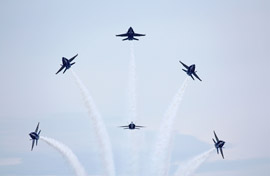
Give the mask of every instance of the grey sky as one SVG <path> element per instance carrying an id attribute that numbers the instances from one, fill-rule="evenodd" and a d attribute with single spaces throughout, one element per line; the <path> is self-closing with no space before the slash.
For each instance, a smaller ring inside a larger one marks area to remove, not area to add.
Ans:
<path id="1" fill-rule="evenodd" d="M 175 168 L 173 163 L 182 162 L 212 147 L 212 131 L 216 130 L 219 137 L 227 142 L 224 151 L 226 160 L 221 162 L 221 157 L 213 155 L 210 159 L 196 174 L 201 176 L 224 175 L 270 175 L 270 143 L 268 139 L 270 119 L 269 100 L 270 81 L 268 72 L 270 51 L 270 1 L 264 0 L 194 1 L 78 1 L 2 0 L 0 4 L 0 55 L 1 61 L 0 80 L 1 84 L 0 93 L 0 140 L 0 175 L 72 175 L 73 173 L 59 154 L 40 141 L 39 146 L 30 152 L 29 132 L 34 129 L 37 122 L 41 122 L 42 135 L 55 138 L 70 147 L 78 157 L 90 175 L 103 174 L 95 138 L 79 91 L 69 71 L 64 74 L 55 75 L 63 56 L 71 57 L 78 53 L 73 68 L 89 89 L 103 117 L 109 131 L 115 157 L 117 175 L 126 174 L 126 162 L 128 152 L 127 136 L 123 130 L 115 127 L 129 122 L 127 101 L 128 73 L 128 66 L 130 58 L 129 42 L 123 42 L 114 35 L 124 33 L 131 25 L 137 33 L 145 33 L 146 37 L 134 42 L 138 81 L 138 114 L 140 118 L 139 124 L 146 125 L 141 162 L 148 161 L 150 156 L 146 156 L 153 148 L 155 138 L 162 118 L 172 98 L 186 77 L 178 60 L 182 61 L 188 65 L 195 63 L 199 75 L 203 81 L 190 81 L 179 109 L 176 128 L 176 135 L 172 160 L 172 173 Z M 235 169 L 232 165 L 237 165 L 241 169 Z M 246 166 L 242 163 L 253 163 Z"/>

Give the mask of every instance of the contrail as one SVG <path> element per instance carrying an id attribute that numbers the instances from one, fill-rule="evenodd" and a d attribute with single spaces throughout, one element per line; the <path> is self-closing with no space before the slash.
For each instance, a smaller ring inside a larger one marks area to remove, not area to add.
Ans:
<path id="1" fill-rule="evenodd" d="M 193 174 L 205 161 L 209 158 L 211 154 L 215 149 L 213 148 L 195 157 L 189 161 L 184 165 L 183 166 L 179 166 L 179 167 L 176 171 L 174 175 L 175 176 L 189 176 Z"/>
<path id="2" fill-rule="evenodd" d="M 102 118 L 97 109 L 92 98 L 89 93 L 87 89 L 74 71 L 71 68 L 71 72 L 80 90 L 84 100 L 86 108 L 87 108 L 89 116 L 93 122 L 94 130 L 96 134 L 96 138 L 97 138 L 100 150 L 106 173 L 105 174 L 105 175 L 110 176 L 115 176 L 115 172 L 114 165 L 112 149 L 111 144 L 108 133 L 105 127 L 105 125 Z"/>
<path id="3" fill-rule="evenodd" d="M 73 153 L 71 149 L 68 148 L 68 147 L 56 140 L 51 138 L 40 136 L 40 139 L 47 143 L 47 144 L 55 149 L 66 159 L 73 169 L 76 175 L 77 176 L 87 176 L 87 175 L 84 168 L 82 166 L 75 154 Z"/>
<path id="4" fill-rule="evenodd" d="M 159 130 L 159 134 L 157 138 L 157 140 L 154 151 L 153 160 L 153 165 L 152 169 L 153 174 L 151 175 L 162 176 L 167 176 L 168 174 L 170 163 L 172 143 L 173 136 L 172 134 L 175 121 L 175 118 L 180 104 L 185 90 L 187 86 L 188 82 L 188 78 L 187 76 L 181 87 L 176 94 L 173 99 L 165 114 L 163 119 Z"/>

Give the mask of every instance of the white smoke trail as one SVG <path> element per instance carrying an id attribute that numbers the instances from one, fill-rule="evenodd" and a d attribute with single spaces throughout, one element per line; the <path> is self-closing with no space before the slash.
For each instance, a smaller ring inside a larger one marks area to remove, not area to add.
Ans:
<path id="1" fill-rule="evenodd" d="M 173 135 L 172 134 L 175 121 L 175 118 L 180 104 L 185 90 L 187 86 L 188 82 L 188 76 L 184 81 L 181 87 L 176 94 L 173 99 L 172 102 L 166 112 L 163 119 L 159 130 L 159 134 L 157 138 L 157 140 L 154 151 L 153 160 L 153 168 L 152 166 L 153 175 L 160 176 L 164 176 L 168 175 L 169 168 L 170 164 L 171 152 Z"/>
<path id="2" fill-rule="evenodd" d="M 84 168 L 82 166 L 75 154 L 73 153 L 71 149 L 68 148 L 68 147 L 56 140 L 51 138 L 40 136 L 41 141 L 42 140 L 55 149 L 66 159 L 73 169 L 76 175 L 77 176 L 87 176 L 87 175 Z"/>
<path id="3" fill-rule="evenodd" d="M 105 175 L 110 176 L 115 176 L 115 172 L 114 165 L 112 149 L 108 133 L 105 127 L 105 125 L 100 114 L 99 113 L 94 103 L 94 102 L 87 89 L 74 71 L 71 68 L 71 72 L 80 90 L 84 100 L 86 108 L 87 108 L 89 116 L 93 122 L 94 128 L 98 142 L 100 150 L 106 173 L 105 174 Z"/>
<path id="4" fill-rule="evenodd" d="M 179 166 L 179 167 L 176 171 L 174 175 L 175 176 L 189 176 L 193 174 L 205 161 L 209 158 L 211 154 L 215 149 L 213 148 L 195 157 L 189 161 L 184 165 L 183 166 Z"/>
<path id="5" fill-rule="evenodd" d="M 129 117 L 130 121 L 132 121 L 136 123 L 138 121 L 137 112 L 137 96 L 136 87 L 137 89 L 136 82 L 137 79 L 136 74 L 136 67 L 134 49 L 134 45 L 132 41 L 130 43 L 130 60 L 129 67 L 128 94 L 128 107 Z M 138 132 L 133 133 L 135 132 L 132 131 L 132 132 L 128 134 L 129 142 L 130 154 L 129 152 L 130 157 L 129 162 L 129 172 L 128 170 L 129 175 L 134 176 L 138 175 L 138 166 L 139 154 L 138 154 L 140 149 L 138 144 L 139 142 L 139 137 Z"/>
<path id="6" fill-rule="evenodd" d="M 137 80 L 136 73 L 136 66 L 135 62 L 134 47 L 133 42 L 131 42 L 130 45 L 130 51 L 131 55 L 129 69 L 129 77 L 128 92 L 129 90 L 128 98 L 129 110 L 129 114 L 131 121 L 137 121 L 137 104 L 136 97 L 137 99 L 136 90 L 136 78 Z"/>

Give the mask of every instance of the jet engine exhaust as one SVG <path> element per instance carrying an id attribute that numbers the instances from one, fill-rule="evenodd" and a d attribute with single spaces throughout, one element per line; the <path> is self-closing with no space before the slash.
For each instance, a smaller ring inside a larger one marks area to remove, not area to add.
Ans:
<path id="1" fill-rule="evenodd" d="M 83 167 L 76 156 L 72 151 L 72 150 L 68 148 L 68 147 L 56 140 L 51 138 L 41 136 L 40 139 L 47 143 L 50 146 L 57 150 L 67 161 L 70 164 L 76 175 L 77 176 L 87 176 L 87 175 L 84 168 Z"/>
<path id="2" fill-rule="evenodd" d="M 153 154 L 153 165 L 152 169 L 153 173 L 152 175 L 161 176 L 167 176 L 169 171 L 172 145 L 173 137 L 173 129 L 175 122 L 175 118 L 180 104 L 186 88 L 188 83 L 188 77 L 186 77 L 186 78 L 182 84 L 182 85 L 178 91 L 175 95 L 162 120 L 162 121 L 157 138 L 157 139 Z"/>
<path id="3" fill-rule="evenodd" d="M 175 176 L 188 176 L 193 175 L 194 172 L 208 159 L 215 149 L 213 148 L 195 157 L 182 166 L 179 166 L 174 175 Z"/>
<path id="4" fill-rule="evenodd" d="M 92 98 L 87 89 L 74 71 L 71 68 L 71 72 L 81 92 L 86 107 L 88 111 L 88 114 L 92 121 L 93 122 L 94 130 L 96 134 L 96 138 L 98 142 L 100 150 L 100 152 L 106 173 L 105 175 L 111 176 L 115 176 L 115 172 L 114 165 L 112 149 L 111 144 L 108 133 L 105 127 L 105 125 L 102 118 L 97 109 Z"/>

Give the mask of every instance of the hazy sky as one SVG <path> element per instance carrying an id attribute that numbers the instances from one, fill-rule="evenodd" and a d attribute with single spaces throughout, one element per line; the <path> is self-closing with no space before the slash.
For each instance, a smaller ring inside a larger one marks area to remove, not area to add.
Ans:
<path id="1" fill-rule="evenodd" d="M 60 155 L 42 141 L 30 152 L 31 144 L 28 134 L 35 129 L 37 122 L 40 122 L 41 134 L 57 139 L 71 148 L 78 157 L 89 175 L 102 175 L 103 171 L 96 142 L 91 125 L 78 88 L 75 83 L 69 70 L 64 74 L 54 75 L 60 67 L 62 57 L 71 57 L 78 53 L 73 69 L 83 81 L 92 95 L 108 129 L 113 149 L 117 175 L 127 175 L 128 145 L 128 131 L 124 131 L 116 126 L 129 124 L 127 91 L 128 85 L 128 72 L 130 56 L 130 46 L 129 41 L 122 42 L 116 35 L 127 31 L 131 25 L 136 32 L 147 34 L 134 43 L 137 77 L 138 112 L 139 118 L 138 124 L 147 125 L 146 129 L 137 132 L 145 137 L 141 145 L 143 150 L 140 156 L 141 166 L 150 159 L 148 155 L 154 146 L 157 132 L 162 118 L 175 93 L 180 87 L 186 76 L 178 60 L 182 61 L 188 65 L 196 63 L 197 73 L 203 81 L 190 81 L 178 112 L 171 166 L 171 174 L 176 168 L 176 163 L 181 163 L 213 147 L 213 130 L 215 130 L 220 138 L 226 141 L 224 152 L 226 160 L 222 160 L 220 156 L 214 155 L 194 174 L 200 176 L 226 175 L 235 176 L 270 175 L 270 143 L 268 139 L 270 120 L 269 98 L 270 82 L 268 69 L 270 62 L 270 1 L 264 0 L 194 1 L 171 0 L 167 1 L 96 1 L 10 0 L 1 0 L 0 5 L 0 56 L 1 60 L 0 79 L 1 85 L 0 90 L 0 175 L 6 176 L 17 175 L 49 176 L 73 175 L 72 171 Z"/>

